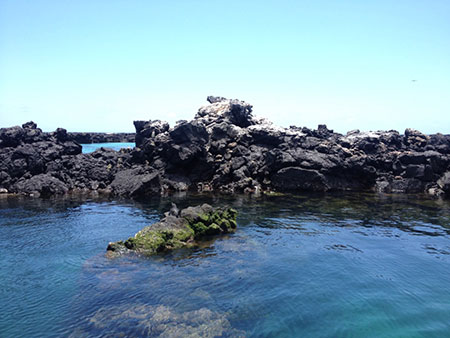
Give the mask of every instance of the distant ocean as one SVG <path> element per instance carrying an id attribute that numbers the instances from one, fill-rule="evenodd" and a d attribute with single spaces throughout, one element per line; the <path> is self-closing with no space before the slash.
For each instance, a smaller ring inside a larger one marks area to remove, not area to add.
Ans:
<path id="1" fill-rule="evenodd" d="M 95 143 L 91 144 L 81 144 L 82 146 L 82 153 L 90 153 L 102 147 L 107 148 L 109 148 L 115 150 L 119 150 L 123 148 L 133 148 L 135 145 L 135 143 Z"/>

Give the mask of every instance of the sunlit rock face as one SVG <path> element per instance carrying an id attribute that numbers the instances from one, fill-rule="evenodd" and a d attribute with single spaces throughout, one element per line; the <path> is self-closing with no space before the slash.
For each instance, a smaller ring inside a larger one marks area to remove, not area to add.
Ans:
<path id="1" fill-rule="evenodd" d="M 368 190 L 389 193 L 420 193 L 425 192 L 438 196 L 450 195 L 448 180 L 450 169 L 450 135 L 425 135 L 416 130 L 407 129 L 403 135 L 396 131 L 361 132 L 357 129 L 344 135 L 336 133 L 321 124 L 316 130 L 297 127 L 282 128 L 274 125 L 269 120 L 254 117 L 252 105 L 240 100 L 209 96 L 207 105 L 201 107 L 192 121 L 180 121 L 171 128 L 167 122 L 157 120 L 135 121 L 136 135 L 136 148 L 119 152 L 101 149 L 91 154 L 80 154 L 81 148 L 76 142 L 72 142 L 63 128 L 53 133 L 42 133 L 33 122 L 17 127 L 0 129 L 0 188 L 15 193 L 49 195 L 71 191 L 92 191 L 134 197 L 168 193 L 176 191 L 210 191 L 258 193 L 278 191 L 297 191 Z"/>

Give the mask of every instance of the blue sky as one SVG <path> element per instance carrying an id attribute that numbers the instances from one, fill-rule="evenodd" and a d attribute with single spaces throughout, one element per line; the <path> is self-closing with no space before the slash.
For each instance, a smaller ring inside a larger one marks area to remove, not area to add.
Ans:
<path id="1" fill-rule="evenodd" d="M 172 123 L 180 119 L 191 119 L 209 94 L 244 100 L 253 104 L 255 114 L 267 118 L 282 126 L 292 125 L 314 127 L 323 122 L 340 133 L 355 129 L 367 130 L 415 128 L 427 133 L 441 132 L 450 134 L 450 1 L 317 0 L 305 1 L 215 1 L 59 0 L 48 1 L 0 0 L 0 127 L 20 124 L 33 119 L 43 130 L 53 130 L 60 126 L 73 131 L 134 131 L 132 120 L 164 119 Z"/>

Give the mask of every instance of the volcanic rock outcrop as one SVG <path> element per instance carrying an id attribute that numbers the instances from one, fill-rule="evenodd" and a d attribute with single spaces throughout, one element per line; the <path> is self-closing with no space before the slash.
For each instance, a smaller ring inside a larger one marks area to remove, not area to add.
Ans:
<path id="1" fill-rule="evenodd" d="M 429 136 L 408 128 L 403 136 L 396 131 L 359 132 L 353 131 L 343 135 L 336 133 L 321 124 L 317 130 L 296 127 L 284 128 L 277 127 L 267 120 L 255 118 L 252 114 L 252 106 L 244 102 L 217 97 L 208 97 L 209 105 L 201 107 L 192 122 L 181 121 L 171 129 L 167 123 L 159 121 L 136 121 L 136 145 L 140 148 L 133 151 L 136 161 L 151 163 L 155 169 L 162 173 L 164 189 L 181 190 L 185 189 L 254 192 L 270 190 L 288 191 L 303 190 L 319 191 L 340 190 L 373 190 L 385 192 L 399 192 L 414 193 L 427 191 L 434 194 L 448 193 L 449 171 L 450 136 L 438 134 Z"/>
<path id="2" fill-rule="evenodd" d="M 89 191 L 108 190 L 109 185 L 127 157 L 126 151 L 118 152 L 105 149 L 89 154 L 83 154 L 81 145 L 71 140 L 65 129 L 59 128 L 54 132 L 50 133 L 42 132 L 33 121 L 20 126 L 0 129 L 0 188 L 11 193 L 21 193 L 39 196 L 47 196 L 66 193 L 74 190 Z"/>
<path id="3" fill-rule="evenodd" d="M 136 145 L 135 149 L 116 152 L 102 149 L 90 154 L 80 154 L 81 149 L 78 144 L 67 139 L 67 134 L 64 129 L 48 134 L 42 133 L 32 122 L 21 127 L 4 128 L 0 130 L 0 188 L 15 192 L 29 193 L 35 189 L 38 193 L 51 194 L 74 190 L 92 190 L 128 196 L 136 196 L 188 190 L 257 193 L 269 191 L 303 191 L 362 190 L 399 193 L 428 193 L 439 196 L 450 195 L 450 135 L 426 135 L 408 128 L 403 135 L 396 131 L 385 131 L 367 132 L 352 131 L 344 135 L 334 132 L 322 124 L 315 130 L 297 127 L 283 128 L 277 127 L 267 120 L 253 117 L 251 105 L 242 101 L 209 96 L 209 105 L 201 107 L 192 121 L 180 121 L 173 127 L 162 121 L 134 121 Z"/>

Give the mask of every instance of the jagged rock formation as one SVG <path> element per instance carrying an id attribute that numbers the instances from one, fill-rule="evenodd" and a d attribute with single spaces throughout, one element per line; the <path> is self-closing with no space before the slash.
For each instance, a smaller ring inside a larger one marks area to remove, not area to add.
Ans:
<path id="1" fill-rule="evenodd" d="M 342 190 L 365 190 L 400 193 L 413 193 L 426 192 L 436 195 L 450 195 L 450 135 L 426 135 L 408 128 L 403 135 L 395 131 L 360 132 L 356 130 L 343 135 L 336 133 L 321 124 L 317 130 L 295 127 L 281 128 L 264 119 L 253 117 L 252 106 L 242 101 L 208 96 L 209 104 L 200 109 L 192 121 L 179 121 L 172 129 L 165 121 L 135 121 L 136 135 L 136 149 L 117 152 L 102 150 L 89 154 L 79 154 L 80 148 L 76 143 L 67 141 L 65 129 L 45 136 L 33 123 L 18 127 L 0 129 L 0 188 L 7 189 L 12 192 L 29 192 L 34 189 L 39 193 L 47 194 L 75 190 L 97 190 L 121 195 L 134 196 L 189 190 L 257 193 L 268 191 L 289 191 L 306 190 L 319 191 Z M 24 145 L 29 152 L 22 152 Z M 63 186 L 52 179 L 60 180 Z M 45 151 L 54 153 L 51 157 Z"/>
<path id="2" fill-rule="evenodd" d="M 181 121 L 172 129 L 162 121 L 135 122 L 139 150 L 133 151 L 137 161 L 151 163 L 154 168 L 163 174 L 165 189 L 180 190 L 194 187 L 199 190 L 241 191 L 252 192 L 271 190 L 309 190 L 318 191 L 341 190 L 375 190 L 385 192 L 404 192 L 411 193 L 428 191 L 435 194 L 442 194 L 448 191 L 449 164 L 450 136 L 438 134 L 429 136 L 408 128 L 403 136 L 396 131 L 362 133 L 355 130 L 344 135 L 336 133 L 321 124 L 317 130 L 293 127 L 287 129 L 277 127 L 267 120 L 253 117 L 252 106 L 242 101 L 213 97 L 208 97 L 209 105 L 201 107 L 193 121 Z"/>
<path id="3" fill-rule="evenodd" d="M 132 252 L 147 255 L 151 255 L 159 252 L 186 247 L 192 247 L 196 242 L 206 237 L 234 232 L 236 228 L 236 217 L 237 213 L 234 209 L 228 208 L 214 208 L 206 203 L 200 206 L 186 208 L 179 211 L 174 204 L 171 210 L 165 214 L 164 218 L 159 222 L 146 227 L 137 233 L 135 236 L 123 241 L 108 243 L 107 251 L 117 254 Z"/>
<path id="4" fill-rule="evenodd" d="M 82 147 L 77 143 L 69 139 L 65 129 L 59 128 L 54 133 L 43 133 L 34 122 L 29 122 L 21 126 L 0 129 L 0 187 L 11 193 L 19 193 L 32 194 L 38 196 L 46 196 L 65 193 L 74 190 L 105 190 L 113 180 L 117 171 L 123 167 L 121 163 L 126 161 L 128 154 L 124 151 L 119 152 L 103 149 L 91 154 L 81 154 Z"/>
<path id="5" fill-rule="evenodd" d="M 135 133 L 110 133 L 88 132 L 69 132 L 68 135 L 69 139 L 78 143 L 83 144 L 99 143 L 103 143 L 118 142 L 116 143 L 125 142 L 129 142 L 127 143 L 135 142 Z"/>

